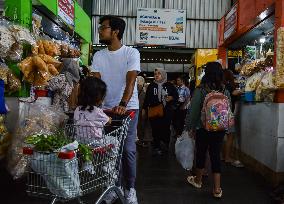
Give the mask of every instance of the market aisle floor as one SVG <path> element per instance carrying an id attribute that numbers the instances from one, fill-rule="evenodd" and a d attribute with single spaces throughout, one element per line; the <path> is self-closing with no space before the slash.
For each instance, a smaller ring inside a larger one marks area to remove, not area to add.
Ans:
<path id="1" fill-rule="evenodd" d="M 147 149 L 139 149 L 138 175 L 137 188 L 140 204 L 219 204 L 271 204 L 269 196 L 271 189 L 267 183 L 265 182 L 263 178 L 244 168 L 238 168 L 230 166 L 224 166 L 222 180 L 222 185 L 224 196 L 222 200 L 217 200 L 211 197 L 212 185 L 211 179 L 205 178 L 203 182 L 205 187 L 200 190 L 192 188 L 186 181 L 186 172 L 182 169 L 173 156 L 163 157 L 152 157 L 150 153 Z"/>
<path id="2" fill-rule="evenodd" d="M 223 204 L 269 204 L 270 202 L 269 193 L 272 191 L 268 184 L 264 181 L 262 177 L 255 175 L 251 172 L 245 169 L 239 169 L 234 167 L 226 166 L 224 169 L 222 184 L 224 192 L 224 198 L 221 200 L 214 200 L 210 195 L 212 183 L 210 179 L 204 179 L 204 188 L 200 190 L 196 190 L 186 183 L 186 173 L 175 160 L 174 156 L 152 157 L 150 151 L 146 148 L 139 148 L 138 161 L 138 169 L 137 190 L 138 192 L 139 204 Z M 7 172 L 0 166 L 0 179 L 1 183 L 0 196 L 0 204 L 43 204 L 50 203 L 46 200 L 41 200 L 29 197 L 24 193 L 25 186 L 23 181 L 13 181 Z M 94 203 L 94 196 L 90 195 L 85 201 L 89 203 Z M 73 203 L 77 202 L 68 202 Z"/>

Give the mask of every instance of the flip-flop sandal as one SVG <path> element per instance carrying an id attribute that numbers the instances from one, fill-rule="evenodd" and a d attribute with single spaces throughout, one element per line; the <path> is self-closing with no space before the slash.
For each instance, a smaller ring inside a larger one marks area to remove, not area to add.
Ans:
<path id="1" fill-rule="evenodd" d="M 188 183 L 195 187 L 196 188 L 201 188 L 202 187 L 202 183 L 199 184 L 194 181 L 196 180 L 194 180 L 196 176 L 188 176 L 187 179 Z"/>
<path id="2" fill-rule="evenodd" d="M 214 191 L 213 193 L 213 197 L 216 198 L 222 198 L 222 190 L 221 188 L 219 193 L 217 193 Z"/>

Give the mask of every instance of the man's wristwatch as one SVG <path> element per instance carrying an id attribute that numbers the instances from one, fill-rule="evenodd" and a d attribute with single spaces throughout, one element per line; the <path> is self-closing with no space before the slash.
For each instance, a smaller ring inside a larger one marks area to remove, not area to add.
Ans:
<path id="1" fill-rule="evenodd" d="M 128 104 L 124 101 L 120 101 L 119 106 L 121 106 L 126 107 L 127 105 Z"/>

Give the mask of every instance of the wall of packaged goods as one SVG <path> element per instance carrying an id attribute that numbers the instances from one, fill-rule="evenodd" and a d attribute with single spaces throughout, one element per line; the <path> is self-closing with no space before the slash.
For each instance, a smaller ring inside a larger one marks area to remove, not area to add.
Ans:
<path id="1" fill-rule="evenodd" d="M 217 25 L 220 18 L 227 12 L 231 5 L 231 0 L 142 0 L 134 0 L 130 1 L 126 0 L 97 0 L 93 2 L 92 18 L 93 24 L 93 44 L 98 44 L 99 42 L 97 26 L 98 28 L 98 20 L 100 16 L 110 14 L 120 16 L 126 20 L 127 26 L 124 37 L 123 43 L 127 45 L 134 45 L 136 37 L 136 18 L 137 8 L 141 7 L 150 8 L 158 8 L 181 9 L 186 9 L 187 13 L 187 19 L 186 48 L 217 48 Z"/>

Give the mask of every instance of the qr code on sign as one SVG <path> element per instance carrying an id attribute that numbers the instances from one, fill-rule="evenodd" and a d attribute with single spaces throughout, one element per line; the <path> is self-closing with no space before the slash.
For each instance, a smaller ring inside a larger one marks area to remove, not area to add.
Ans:
<path id="1" fill-rule="evenodd" d="M 148 33 L 142 32 L 140 32 L 140 40 L 148 40 Z"/>

